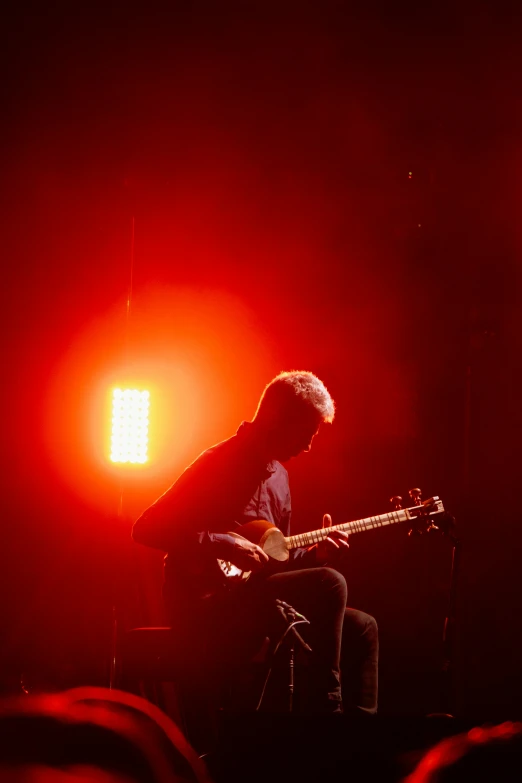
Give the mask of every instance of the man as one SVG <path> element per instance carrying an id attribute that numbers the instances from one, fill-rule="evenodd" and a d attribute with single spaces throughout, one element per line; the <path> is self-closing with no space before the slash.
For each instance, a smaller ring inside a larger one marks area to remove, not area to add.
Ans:
<path id="1" fill-rule="evenodd" d="M 309 450 L 322 424 L 334 421 L 335 405 L 325 385 L 311 371 L 282 372 L 266 386 L 252 422 L 243 422 L 235 435 L 202 453 L 166 492 L 134 523 L 133 540 L 165 551 L 164 596 L 170 621 L 191 644 L 189 657 L 196 671 L 209 673 L 212 666 L 223 669 L 225 662 L 232 669 L 253 654 L 263 636 L 274 634 L 276 598 L 286 602 L 308 618 L 311 626 L 299 626 L 311 647 L 313 676 L 309 687 L 308 708 L 319 713 L 341 712 L 353 709 L 369 713 L 376 713 L 378 641 L 376 621 L 370 616 L 347 607 L 346 579 L 334 567 L 348 547 L 347 534 L 336 530 L 312 548 L 293 551 L 288 563 L 274 565 L 260 546 L 234 534 L 234 530 L 246 522 L 262 518 L 274 524 L 285 536 L 289 535 L 291 508 L 287 469 L 282 464 Z M 249 579 L 231 589 L 218 560 L 234 566 L 242 572 L 253 572 Z M 324 516 L 322 525 L 332 525 L 330 515 Z M 344 682 L 341 696 L 341 670 Z"/>

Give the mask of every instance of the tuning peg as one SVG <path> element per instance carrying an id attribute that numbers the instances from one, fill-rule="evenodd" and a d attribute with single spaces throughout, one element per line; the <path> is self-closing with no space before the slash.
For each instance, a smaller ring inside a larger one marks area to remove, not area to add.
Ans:
<path id="1" fill-rule="evenodd" d="M 390 502 L 394 510 L 397 510 L 402 509 L 402 500 L 403 500 L 402 496 L 394 496 L 390 498 Z"/>
<path id="2" fill-rule="evenodd" d="M 419 488 L 413 488 L 415 489 L 410 489 L 408 493 L 414 505 L 422 505 L 422 490 Z"/>

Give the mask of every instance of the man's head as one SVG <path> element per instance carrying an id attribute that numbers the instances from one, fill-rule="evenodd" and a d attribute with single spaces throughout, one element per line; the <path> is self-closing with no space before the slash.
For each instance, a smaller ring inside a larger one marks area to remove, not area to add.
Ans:
<path id="1" fill-rule="evenodd" d="M 312 373 L 307 371 L 280 372 L 266 387 L 261 397 L 254 419 L 255 424 L 262 429 L 266 436 L 267 444 L 270 448 L 272 457 L 283 462 L 301 453 L 310 449 L 313 438 L 323 422 L 332 422 L 335 414 L 335 406 L 332 398 L 322 381 Z"/>

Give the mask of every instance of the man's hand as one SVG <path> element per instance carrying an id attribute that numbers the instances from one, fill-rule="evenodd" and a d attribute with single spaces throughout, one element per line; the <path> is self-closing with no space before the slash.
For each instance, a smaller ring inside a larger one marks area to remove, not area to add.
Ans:
<path id="1" fill-rule="evenodd" d="M 318 564 L 322 565 L 340 560 L 346 553 L 349 547 L 348 538 L 348 534 L 343 531 L 334 530 L 330 532 L 327 538 L 317 544 L 316 552 L 316 556 Z M 323 528 L 327 528 L 332 526 L 332 518 L 330 514 L 323 515 Z"/>
<path id="2" fill-rule="evenodd" d="M 262 548 L 239 535 L 233 533 L 229 533 L 220 537 L 219 545 L 215 555 L 221 559 L 229 561 L 238 568 L 244 571 L 258 571 L 268 562 L 269 558 Z"/>

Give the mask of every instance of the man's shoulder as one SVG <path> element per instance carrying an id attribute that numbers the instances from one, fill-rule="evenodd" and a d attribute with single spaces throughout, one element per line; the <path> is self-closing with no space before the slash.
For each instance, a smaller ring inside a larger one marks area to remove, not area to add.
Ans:
<path id="1" fill-rule="evenodd" d="M 237 435 L 232 435 L 232 436 L 213 445 L 207 448 L 198 455 L 189 466 L 191 466 L 201 462 L 212 462 L 224 459 L 235 454 L 238 450 Z"/>
<path id="2" fill-rule="evenodd" d="M 185 474 L 206 473 L 219 472 L 226 469 L 234 463 L 240 461 L 240 457 L 237 440 L 237 435 L 232 436 L 209 447 L 200 453 L 185 469 L 179 478 L 182 478 Z"/>

